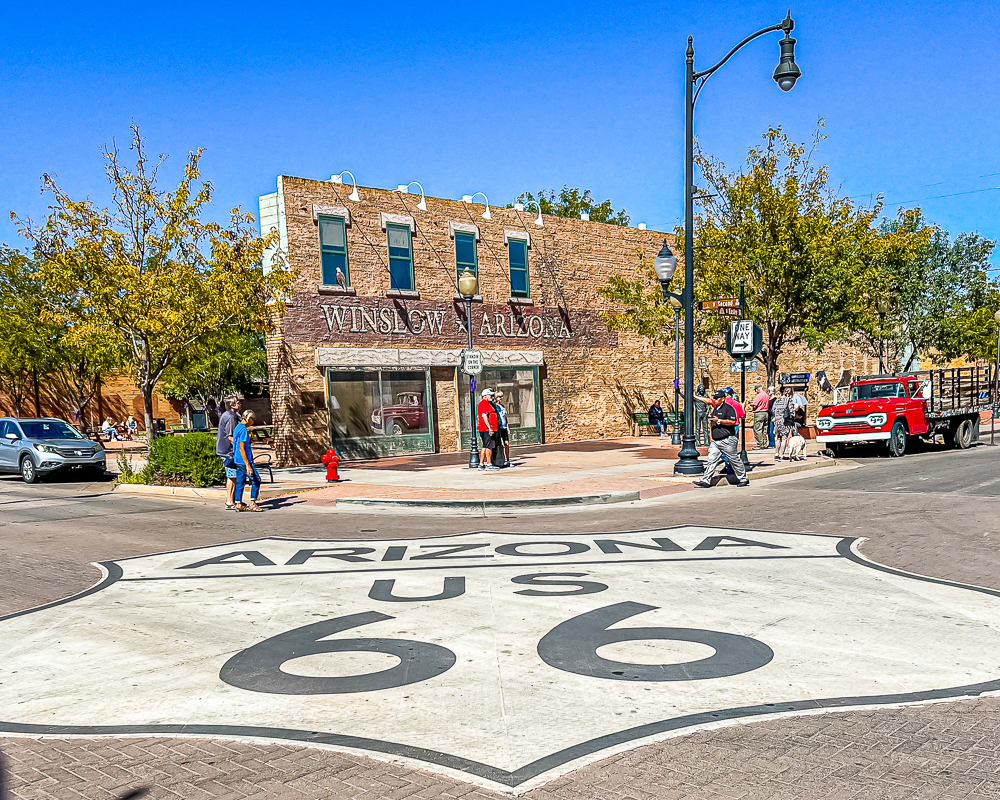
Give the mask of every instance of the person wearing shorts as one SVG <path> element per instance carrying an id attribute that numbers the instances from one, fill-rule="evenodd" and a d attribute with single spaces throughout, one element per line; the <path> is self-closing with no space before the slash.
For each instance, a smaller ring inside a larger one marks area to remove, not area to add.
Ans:
<path id="1" fill-rule="evenodd" d="M 240 420 L 241 402 L 239 398 L 234 398 L 229 401 L 229 409 L 221 416 L 217 433 L 216 454 L 220 457 L 225 471 L 227 496 L 226 508 L 230 510 L 235 508 L 234 496 L 236 484 L 237 470 L 234 462 L 233 431 Z"/>
<path id="2" fill-rule="evenodd" d="M 509 448 L 509 434 L 507 418 L 507 411 L 503 403 L 503 390 L 497 389 L 494 396 L 494 405 L 497 411 L 498 419 L 498 426 L 497 430 L 498 440 L 497 446 L 502 448 L 504 456 L 504 467 L 510 467 Z"/>
<path id="3" fill-rule="evenodd" d="M 492 401 L 494 393 L 492 389 L 487 388 L 482 391 L 480 401 L 477 407 L 478 430 L 482 444 L 480 452 L 480 460 L 479 469 L 487 471 L 498 471 L 498 467 L 493 466 L 491 462 L 492 452 L 497 446 L 498 415 Z"/>

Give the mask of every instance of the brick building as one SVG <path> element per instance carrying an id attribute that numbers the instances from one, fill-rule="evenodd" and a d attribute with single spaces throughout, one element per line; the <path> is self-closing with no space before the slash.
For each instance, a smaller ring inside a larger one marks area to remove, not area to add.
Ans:
<path id="1" fill-rule="evenodd" d="M 283 464 L 315 463 L 331 439 L 346 458 L 467 449 L 470 417 L 467 379 L 458 369 L 460 351 L 466 346 L 465 305 L 457 290 L 457 273 L 467 267 L 477 273 L 480 287 L 471 312 L 474 346 L 484 352 L 486 368 L 477 387 L 502 387 L 509 412 L 512 444 L 526 444 L 616 437 L 629 432 L 632 412 L 645 410 L 657 397 L 672 408 L 674 347 L 654 346 L 642 337 L 609 332 L 597 312 L 611 307 L 597 292 L 613 274 L 634 274 L 642 258 L 652 260 L 666 237 L 675 253 L 679 251 L 670 234 L 391 191 L 280 176 L 276 192 L 260 198 L 262 231 L 279 231 L 281 252 L 299 273 L 287 310 L 268 346 L 271 400 L 277 458 Z M 793 354 L 782 359 L 783 370 L 826 368 L 834 380 L 842 368 L 859 368 L 864 358 L 849 348 L 833 347 L 820 356 L 803 349 L 800 365 Z M 700 371 L 716 386 L 730 383 L 728 356 L 710 347 L 699 358 Z"/>

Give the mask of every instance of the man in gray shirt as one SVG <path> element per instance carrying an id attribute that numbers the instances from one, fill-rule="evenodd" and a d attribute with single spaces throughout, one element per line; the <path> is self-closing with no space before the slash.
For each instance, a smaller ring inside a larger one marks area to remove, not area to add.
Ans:
<path id="1" fill-rule="evenodd" d="M 240 420 L 241 402 L 239 398 L 233 398 L 228 402 L 229 408 L 220 418 L 217 435 L 216 452 L 222 461 L 226 471 L 227 509 L 235 508 L 234 499 L 236 472 L 233 462 L 233 430 Z"/>

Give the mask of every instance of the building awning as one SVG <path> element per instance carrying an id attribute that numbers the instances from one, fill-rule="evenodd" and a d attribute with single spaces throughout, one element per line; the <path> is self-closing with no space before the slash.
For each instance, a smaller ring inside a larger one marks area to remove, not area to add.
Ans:
<path id="1" fill-rule="evenodd" d="M 435 349 L 353 348 L 316 348 L 315 354 L 317 367 L 425 367 L 430 366 L 457 367 L 460 363 L 461 349 Z M 543 350 L 481 350 L 485 367 L 506 367 L 513 368 L 543 365 Z"/>

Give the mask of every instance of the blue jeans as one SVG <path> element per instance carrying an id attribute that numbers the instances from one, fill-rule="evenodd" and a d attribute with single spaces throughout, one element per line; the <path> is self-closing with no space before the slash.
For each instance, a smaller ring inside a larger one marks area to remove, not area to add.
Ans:
<path id="1" fill-rule="evenodd" d="M 261 482 L 259 475 L 255 469 L 248 475 L 246 465 L 236 463 L 237 470 L 236 485 L 234 499 L 237 504 L 242 504 L 244 488 L 249 479 L 251 486 L 250 498 L 252 502 L 256 502 L 259 493 Z"/>
<path id="2" fill-rule="evenodd" d="M 772 416 L 769 422 L 769 447 L 774 448 L 775 446 L 774 420 Z"/>
<path id="3" fill-rule="evenodd" d="M 655 431 L 660 434 L 665 434 L 667 431 L 667 423 L 663 420 L 652 420 L 651 424 Z"/>

